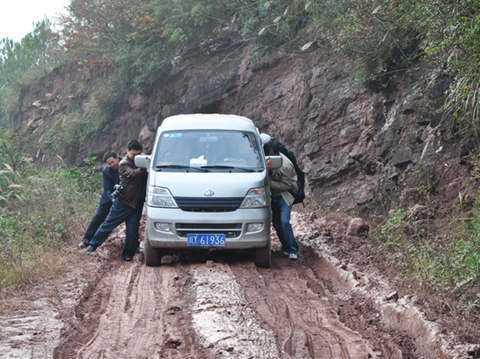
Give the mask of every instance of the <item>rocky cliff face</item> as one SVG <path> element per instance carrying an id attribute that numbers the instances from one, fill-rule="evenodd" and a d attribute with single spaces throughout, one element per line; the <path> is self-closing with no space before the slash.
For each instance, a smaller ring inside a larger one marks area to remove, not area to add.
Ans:
<path id="1" fill-rule="evenodd" d="M 69 162 L 79 162 L 89 154 L 99 154 L 110 148 L 120 150 L 129 139 L 139 136 L 145 144 L 151 145 L 155 129 L 166 116 L 179 113 L 232 113 L 246 116 L 254 120 L 260 129 L 278 138 L 294 150 L 307 175 L 311 196 L 325 207 L 354 210 L 363 213 L 385 213 L 394 204 L 407 206 L 428 201 L 435 196 L 438 209 L 446 208 L 454 203 L 459 195 L 468 198 L 468 168 L 461 160 L 476 146 L 465 140 L 458 142 L 453 136 L 452 121 L 442 115 L 440 107 L 449 79 L 429 69 L 416 69 L 404 74 L 388 93 L 373 93 L 354 80 L 352 64 L 333 55 L 321 47 L 307 53 L 288 53 L 280 50 L 266 57 L 259 57 L 248 47 L 236 51 L 172 67 L 169 74 L 156 82 L 146 94 L 129 94 L 120 98 L 109 123 L 84 143 L 68 149 L 66 157 Z M 88 94 L 78 88 L 77 81 L 95 84 L 103 78 L 108 78 L 108 71 L 68 67 L 33 85 L 25 91 L 22 104 L 15 121 L 17 128 L 25 133 L 36 131 L 40 140 L 48 127 L 60 120 L 63 112 L 75 102 L 81 109 L 88 105 Z M 41 158 L 41 151 L 34 154 Z"/>

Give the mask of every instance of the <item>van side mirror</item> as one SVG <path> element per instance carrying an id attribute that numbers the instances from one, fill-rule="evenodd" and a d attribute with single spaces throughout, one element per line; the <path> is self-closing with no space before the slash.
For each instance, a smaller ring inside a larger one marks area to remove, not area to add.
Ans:
<path id="1" fill-rule="evenodd" d="M 270 169 L 277 169 L 281 167 L 283 163 L 283 160 L 281 156 L 266 156 L 267 168 Z"/>
<path id="2" fill-rule="evenodd" d="M 140 168 L 144 168 L 148 169 L 150 166 L 150 160 L 151 160 L 150 156 L 146 155 L 137 155 L 134 160 L 135 166 Z"/>

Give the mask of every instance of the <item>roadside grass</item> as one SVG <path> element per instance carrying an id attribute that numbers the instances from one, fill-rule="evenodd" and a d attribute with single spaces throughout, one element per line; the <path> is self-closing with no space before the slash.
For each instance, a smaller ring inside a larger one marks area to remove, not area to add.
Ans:
<path id="1" fill-rule="evenodd" d="M 400 270 L 403 276 L 414 279 L 437 290 L 450 293 L 467 286 L 472 286 L 480 280 L 480 197 L 476 202 L 469 218 L 453 220 L 445 234 L 447 240 L 436 240 L 429 235 L 416 235 L 415 226 L 410 221 L 405 210 L 400 208 L 392 212 L 385 222 L 374 232 L 374 239 L 379 246 L 381 254 L 393 262 Z"/>
<path id="2" fill-rule="evenodd" d="M 68 260 L 64 255 L 66 245 L 81 233 L 93 210 L 96 202 L 98 183 L 98 178 L 89 171 L 59 167 L 55 169 L 40 169 L 28 164 L 22 163 L 21 168 L 16 170 L 8 164 L 2 164 L 7 169 L 0 173 L 0 289 L 15 287 L 37 282 L 42 279 L 56 275 L 67 265 Z"/>

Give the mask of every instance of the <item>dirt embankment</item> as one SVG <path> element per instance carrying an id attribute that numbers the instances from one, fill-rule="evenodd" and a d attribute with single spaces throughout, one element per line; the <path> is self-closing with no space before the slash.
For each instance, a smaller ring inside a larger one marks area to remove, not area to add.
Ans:
<path id="1" fill-rule="evenodd" d="M 105 68 L 73 65 L 54 72 L 26 88 L 14 122 L 19 133 L 30 139 L 25 149 L 39 162 L 57 161 L 60 154 L 68 164 L 79 164 L 93 154 L 100 156 L 110 150 L 123 151 L 127 142 L 137 136 L 149 149 L 153 143 L 155 130 L 167 116 L 183 113 L 233 113 L 251 118 L 262 131 L 266 131 L 282 141 L 295 152 L 307 176 L 312 198 L 332 209 L 353 209 L 367 213 L 385 214 L 390 209 L 399 206 L 407 208 L 419 203 L 428 205 L 442 217 L 459 195 L 473 191 L 464 157 L 479 148 L 477 143 L 463 133 L 455 137 L 455 121 L 444 116 L 441 106 L 450 80 L 447 75 L 423 65 L 398 74 L 392 81 L 392 89 L 387 93 L 375 93 L 362 86 L 355 78 L 355 65 L 326 48 L 314 48 L 310 51 L 295 53 L 281 48 L 264 55 L 249 47 L 241 47 L 226 53 L 221 52 L 205 58 L 182 60 L 142 93 L 122 93 L 113 91 L 116 98 L 114 110 L 97 131 L 78 143 L 74 143 L 53 153 L 49 152 L 51 135 L 69 125 L 67 120 L 70 108 L 81 109 L 71 118 L 89 118 L 88 110 L 95 104 L 95 93 L 110 79 L 111 73 Z M 432 196 L 444 200 L 438 202 L 445 208 L 434 208 Z M 424 195 L 426 190 L 432 191 L 427 203 Z M 112 90 L 107 87 L 104 97 L 112 95 Z"/>
<path id="2" fill-rule="evenodd" d="M 349 271 L 330 255 L 320 242 L 316 249 L 304 245 L 301 259 L 295 263 L 274 252 L 272 269 L 257 269 L 248 254 L 213 253 L 207 259 L 194 256 L 171 258 L 159 268 L 145 267 L 139 259 L 132 263 L 122 263 L 118 257 L 119 237 L 94 257 L 80 257 L 76 265 L 83 264 L 81 277 L 66 278 L 67 287 L 57 287 L 58 292 L 45 292 L 49 303 L 44 305 L 37 321 L 31 323 L 30 329 L 22 329 L 33 313 L 28 309 L 0 317 L 0 358 L 264 358 L 474 358 L 466 347 L 455 347 L 418 313 L 417 318 L 406 315 L 417 310 L 411 303 L 392 303 L 385 299 L 384 287 L 368 280 L 368 274 Z M 315 229 L 301 216 L 295 216 L 296 232 L 302 241 L 308 242 Z M 54 319 L 56 330 L 47 330 L 47 326 Z M 54 298 L 65 298 L 63 303 Z"/>

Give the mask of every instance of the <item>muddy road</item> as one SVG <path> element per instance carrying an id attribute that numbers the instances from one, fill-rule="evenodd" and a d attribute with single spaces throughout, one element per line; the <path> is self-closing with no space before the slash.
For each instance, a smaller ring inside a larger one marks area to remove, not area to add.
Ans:
<path id="1" fill-rule="evenodd" d="M 311 249 L 305 248 L 301 261 L 293 262 L 275 253 L 272 269 L 257 269 L 248 255 L 215 255 L 206 261 L 199 261 L 194 258 L 172 259 L 171 263 L 164 264 L 159 268 L 148 268 L 139 261 L 132 263 L 118 263 L 112 271 L 106 273 L 77 309 L 78 323 L 63 333 L 63 341 L 55 351 L 55 358 L 269 358 L 415 358 L 408 345 L 404 346 L 405 338 L 378 328 L 372 330 L 376 335 L 368 337 L 353 329 L 360 319 L 357 315 L 342 322 L 338 307 L 346 308 L 335 289 L 342 285 L 324 278 L 321 258 Z"/>
<path id="2" fill-rule="evenodd" d="M 385 297 L 377 276 L 369 281 L 368 276 L 332 257 L 320 238 L 311 241 L 313 229 L 307 219 L 297 215 L 294 219 L 296 233 L 302 244 L 302 255 L 297 262 L 281 256 L 276 239 L 273 246 L 273 265 L 270 269 L 256 268 L 249 253 L 214 253 L 204 256 L 167 257 L 159 268 L 144 267 L 140 253 L 133 262 L 124 263 L 119 258 L 121 231 L 93 257 L 74 253 L 77 263 L 72 263 L 72 268 L 83 268 L 81 274 L 73 272 L 65 277 L 65 283 L 53 285 L 52 292 L 42 291 L 42 296 L 32 290 L 30 298 L 22 298 L 27 302 L 37 303 L 32 310 L 25 308 L 18 312 L 0 318 L 0 358 L 131 359 L 184 358 L 327 358 L 337 359 L 348 358 L 472 358 L 460 350 L 444 351 L 441 336 L 433 323 L 426 322 L 417 308 L 401 298 L 393 302 Z"/>

